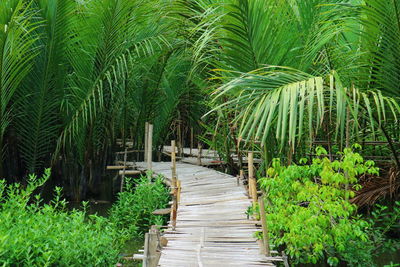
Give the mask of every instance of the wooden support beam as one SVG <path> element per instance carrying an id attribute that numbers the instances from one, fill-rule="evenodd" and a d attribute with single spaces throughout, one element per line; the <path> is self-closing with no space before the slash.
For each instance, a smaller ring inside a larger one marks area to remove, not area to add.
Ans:
<path id="1" fill-rule="evenodd" d="M 197 161 L 197 165 L 201 166 L 202 164 L 201 160 L 202 154 L 202 145 L 200 144 L 198 144 L 198 150 Z"/>
<path id="2" fill-rule="evenodd" d="M 125 168 L 126 170 L 127 166 L 107 166 L 106 169 L 109 170 L 123 170 Z"/>
<path id="3" fill-rule="evenodd" d="M 248 164 L 249 182 L 249 194 L 251 197 L 253 201 L 253 204 L 257 203 L 257 184 L 256 179 L 254 173 L 254 163 L 253 165 L 254 159 L 253 152 L 249 152 L 248 155 Z"/>
<path id="4" fill-rule="evenodd" d="M 169 208 L 165 208 L 167 209 L 158 209 L 152 212 L 153 215 L 166 215 L 171 213 L 171 209 Z"/>
<path id="5" fill-rule="evenodd" d="M 145 124 L 145 141 L 144 156 L 144 162 L 147 162 L 147 158 L 148 156 L 147 152 L 148 150 L 148 145 L 149 129 L 149 124 L 147 121 Z"/>
<path id="6" fill-rule="evenodd" d="M 149 267 L 148 261 L 147 257 L 149 253 L 149 235 L 147 232 L 145 235 L 144 252 L 143 257 L 144 255 L 143 260 L 143 262 L 142 267 Z"/>
<path id="7" fill-rule="evenodd" d="M 194 143 L 194 132 L 193 127 L 191 127 L 191 131 L 190 142 L 190 156 L 192 156 L 192 152 Z"/>
<path id="8" fill-rule="evenodd" d="M 147 155 L 147 168 L 148 170 L 152 170 L 152 149 L 153 129 L 153 125 L 151 124 L 149 124 L 148 134 L 148 138 Z"/>
<path id="9" fill-rule="evenodd" d="M 172 179 L 172 185 L 171 185 L 174 189 L 176 186 L 176 177 L 177 179 L 176 170 L 176 142 L 177 141 L 173 140 L 171 142 L 171 161 Z"/>
<path id="10" fill-rule="evenodd" d="M 119 175 L 137 175 L 142 173 L 141 171 L 137 170 L 121 170 L 120 172 L 119 170 Z"/>
<path id="11" fill-rule="evenodd" d="M 177 201 L 177 197 L 176 192 L 173 196 L 173 198 L 171 210 L 171 217 L 170 219 L 173 232 L 174 231 L 176 230 L 177 214 L 178 205 Z"/>
<path id="12" fill-rule="evenodd" d="M 143 152 L 144 152 L 144 150 L 130 150 L 126 152 L 127 153 Z M 116 152 L 114 153 L 118 155 L 125 154 L 125 152 L 126 151 L 122 151 L 120 152 Z"/>
<path id="13" fill-rule="evenodd" d="M 149 267 L 157 267 L 161 254 L 160 249 L 161 251 L 161 245 L 159 242 L 160 238 L 160 234 L 156 226 L 152 226 L 148 234 L 148 239 L 149 237 L 148 244 L 148 254 L 146 255 L 147 265 Z"/>
<path id="14" fill-rule="evenodd" d="M 240 184 L 240 180 L 243 181 L 244 179 L 244 171 L 242 168 L 239 173 L 239 175 L 237 183 L 238 187 Z"/>
<path id="15" fill-rule="evenodd" d="M 265 205 L 264 200 L 264 195 L 262 195 L 259 199 L 259 205 L 261 221 L 262 225 L 263 245 L 263 250 L 264 254 L 268 257 L 271 256 L 269 242 L 269 236 L 268 227 L 266 219 Z"/>
<path id="16" fill-rule="evenodd" d="M 124 161 L 123 166 L 125 167 L 122 170 L 122 171 L 120 171 L 120 175 L 122 175 L 120 189 L 120 192 L 123 192 L 124 183 L 126 172 L 126 168 L 125 168 L 127 160 L 127 148 L 125 148 Z M 122 172 L 122 174 L 121 173 Z"/>
<path id="17" fill-rule="evenodd" d="M 179 206 L 180 201 L 181 191 L 181 181 L 179 180 L 177 180 L 177 202 Z"/>
<path id="18" fill-rule="evenodd" d="M 172 178 L 171 187 L 172 199 L 171 214 L 170 219 L 173 231 L 176 227 L 177 210 L 178 202 L 177 198 L 178 196 L 177 187 L 178 181 L 177 183 L 176 164 L 176 141 L 172 139 L 171 144 L 171 162 Z"/>

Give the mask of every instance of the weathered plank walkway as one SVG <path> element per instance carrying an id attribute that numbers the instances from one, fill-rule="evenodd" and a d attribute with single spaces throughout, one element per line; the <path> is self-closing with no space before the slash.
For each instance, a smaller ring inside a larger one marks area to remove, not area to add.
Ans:
<path id="1" fill-rule="evenodd" d="M 177 218 L 176 230 L 173 232 L 170 224 L 165 236 L 169 241 L 167 247 L 163 248 L 159 266 L 165 267 L 186 267 L 241 266 L 245 267 L 260 266 L 274 266 L 271 261 L 278 258 L 268 258 L 260 253 L 260 248 L 254 236 L 257 229 L 255 221 L 248 220 L 245 212 L 251 204 L 242 185 L 238 185 L 236 177 L 225 174 L 203 167 L 185 163 L 177 163 L 177 175 L 181 183 L 182 189 Z M 171 162 L 154 163 L 153 168 L 154 173 L 163 175 L 171 180 Z M 138 167 L 142 169 L 146 167 L 145 163 L 137 163 Z"/>

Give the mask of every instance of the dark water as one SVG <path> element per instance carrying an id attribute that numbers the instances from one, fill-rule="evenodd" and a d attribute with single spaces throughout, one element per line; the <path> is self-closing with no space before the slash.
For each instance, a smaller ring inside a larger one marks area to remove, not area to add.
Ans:
<path id="1" fill-rule="evenodd" d="M 389 252 L 385 252 L 380 255 L 377 258 L 376 256 L 375 263 L 380 267 L 384 267 L 382 266 L 389 265 L 389 267 L 391 263 L 396 264 L 400 264 L 400 250 L 396 250 L 398 251 Z"/>
<path id="2" fill-rule="evenodd" d="M 120 179 L 113 181 L 112 177 L 107 177 L 106 179 L 102 179 L 103 182 L 98 186 L 98 195 L 87 200 L 88 204 L 86 210 L 88 215 L 96 215 L 105 217 L 109 217 L 110 210 L 117 197 L 117 193 L 120 187 Z M 144 241 L 143 239 L 134 238 L 128 241 L 125 246 L 121 252 L 121 257 L 131 257 L 135 254 L 143 254 L 139 250 L 143 249 Z M 120 260 L 124 267 L 140 267 L 142 262 L 134 261 L 126 261 Z M 83 208 L 82 202 L 75 202 L 71 201 L 67 203 L 69 209 L 77 209 L 82 210 Z"/>

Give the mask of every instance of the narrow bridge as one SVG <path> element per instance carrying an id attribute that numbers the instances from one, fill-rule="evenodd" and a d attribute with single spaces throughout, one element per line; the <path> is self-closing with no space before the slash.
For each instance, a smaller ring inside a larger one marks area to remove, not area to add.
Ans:
<path id="1" fill-rule="evenodd" d="M 171 267 L 234 266 L 250 267 L 255 266 L 275 266 L 272 261 L 282 261 L 282 257 L 267 257 L 261 253 L 259 244 L 254 236 L 255 232 L 260 230 L 257 226 L 260 222 L 247 218 L 246 211 L 251 204 L 244 187 L 237 178 L 208 168 L 185 163 L 176 163 L 177 177 L 181 183 L 181 191 L 176 223 L 176 228 L 170 222 L 164 236 L 168 239 L 168 244 L 161 252 L 161 257 L 158 266 Z M 152 162 L 152 168 L 153 172 L 164 176 L 171 181 L 171 162 Z M 146 163 L 137 163 L 138 169 L 146 169 Z"/>

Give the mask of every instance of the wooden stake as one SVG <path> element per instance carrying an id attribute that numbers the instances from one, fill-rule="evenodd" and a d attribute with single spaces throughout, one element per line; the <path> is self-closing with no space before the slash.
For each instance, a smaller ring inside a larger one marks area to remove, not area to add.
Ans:
<path id="1" fill-rule="evenodd" d="M 201 166 L 202 164 L 201 160 L 202 154 L 202 145 L 200 144 L 198 144 L 198 150 L 197 161 L 197 165 Z"/>
<path id="2" fill-rule="evenodd" d="M 145 235 L 144 252 L 143 264 L 141 265 L 144 267 L 149 267 L 148 261 L 149 247 L 149 235 L 147 232 Z"/>
<path id="3" fill-rule="evenodd" d="M 190 156 L 192 156 L 192 153 L 194 141 L 194 135 L 193 126 L 191 129 L 190 145 Z"/>
<path id="4" fill-rule="evenodd" d="M 179 206 L 180 201 L 181 189 L 181 181 L 179 180 L 177 180 L 177 201 Z"/>
<path id="5" fill-rule="evenodd" d="M 244 177 L 244 170 L 241 169 L 239 173 L 237 184 L 239 186 L 240 185 L 240 181 L 243 181 Z"/>
<path id="6" fill-rule="evenodd" d="M 148 135 L 148 139 L 147 156 L 147 168 L 148 170 L 152 170 L 152 145 L 153 129 L 153 125 L 151 124 L 149 124 Z"/>
<path id="7" fill-rule="evenodd" d="M 173 196 L 173 201 L 171 209 L 171 220 L 172 230 L 175 231 L 176 229 L 177 212 L 178 205 L 177 200 L 177 198 L 176 189 Z"/>
<path id="8" fill-rule="evenodd" d="M 177 201 L 178 195 L 177 184 L 178 186 L 176 171 L 176 141 L 172 139 L 171 144 L 171 160 L 172 180 L 171 185 L 172 195 L 173 201 L 171 209 L 171 214 L 170 218 L 172 227 L 172 230 L 175 230 L 176 226 L 177 210 Z"/>
<path id="9" fill-rule="evenodd" d="M 156 226 L 152 226 L 148 234 L 149 238 L 148 243 L 148 253 L 147 258 L 148 266 L 151 267 L 157 267 L 159 260 L 161 256 L 161 251 L 160 253 L 161 246 L 159 242 L 160 238 L 160 235 L 158 230 Z"/>
<path id="10" fill-rule="evenodd" d="M 147 162 L 147 158 L 148 154 L 147 156 L 148 146 L 148 142 L 149 128 L 149 124 L 147 121 L 145 124 L 145 141 L 144 156 L 144 161 Z"/>
<path id="11" fill-rule="evenodd" d="M 127 146 L 125 149 L 124 159 L 124 163 L 123 165 L 124 167 L 122 171 L 121 183 L 120 188 L 120 192 L 123 192 L 124 183 L 126 171 L 126 167 L 127 155 Z"/>
<path id="12" fill-rule="evenodd" d="M 256 179 L 254 175 L 254 166 L 253 162 L 254 162 L 253 152 L 249 152 L 248 155 L 248 163 L 249 181 L 249 195 L 251 196 L 253 200 L 253 204 L 257 203 L 257 190 Z"/>
<path id="13" fill-rule="evenodd" d="M 269 257 L 270 255 L 269 237 L 267 221 L 266 220 L 265 206 L 264 201 L 264 195 L 262 195 L 259 199 L 259 203 L 260 215 L 262 224 L 263 242 L 263 247 L 265 255 Z"/>
<path id="14" fill-rule="evenodd" d="M 177 141 L 173 140 L 171 142 L 171 161 L 172 179 L 172 187 L 175 187 L 174 180 L 175 182 L 176 176 L 176 142 Z"/>

